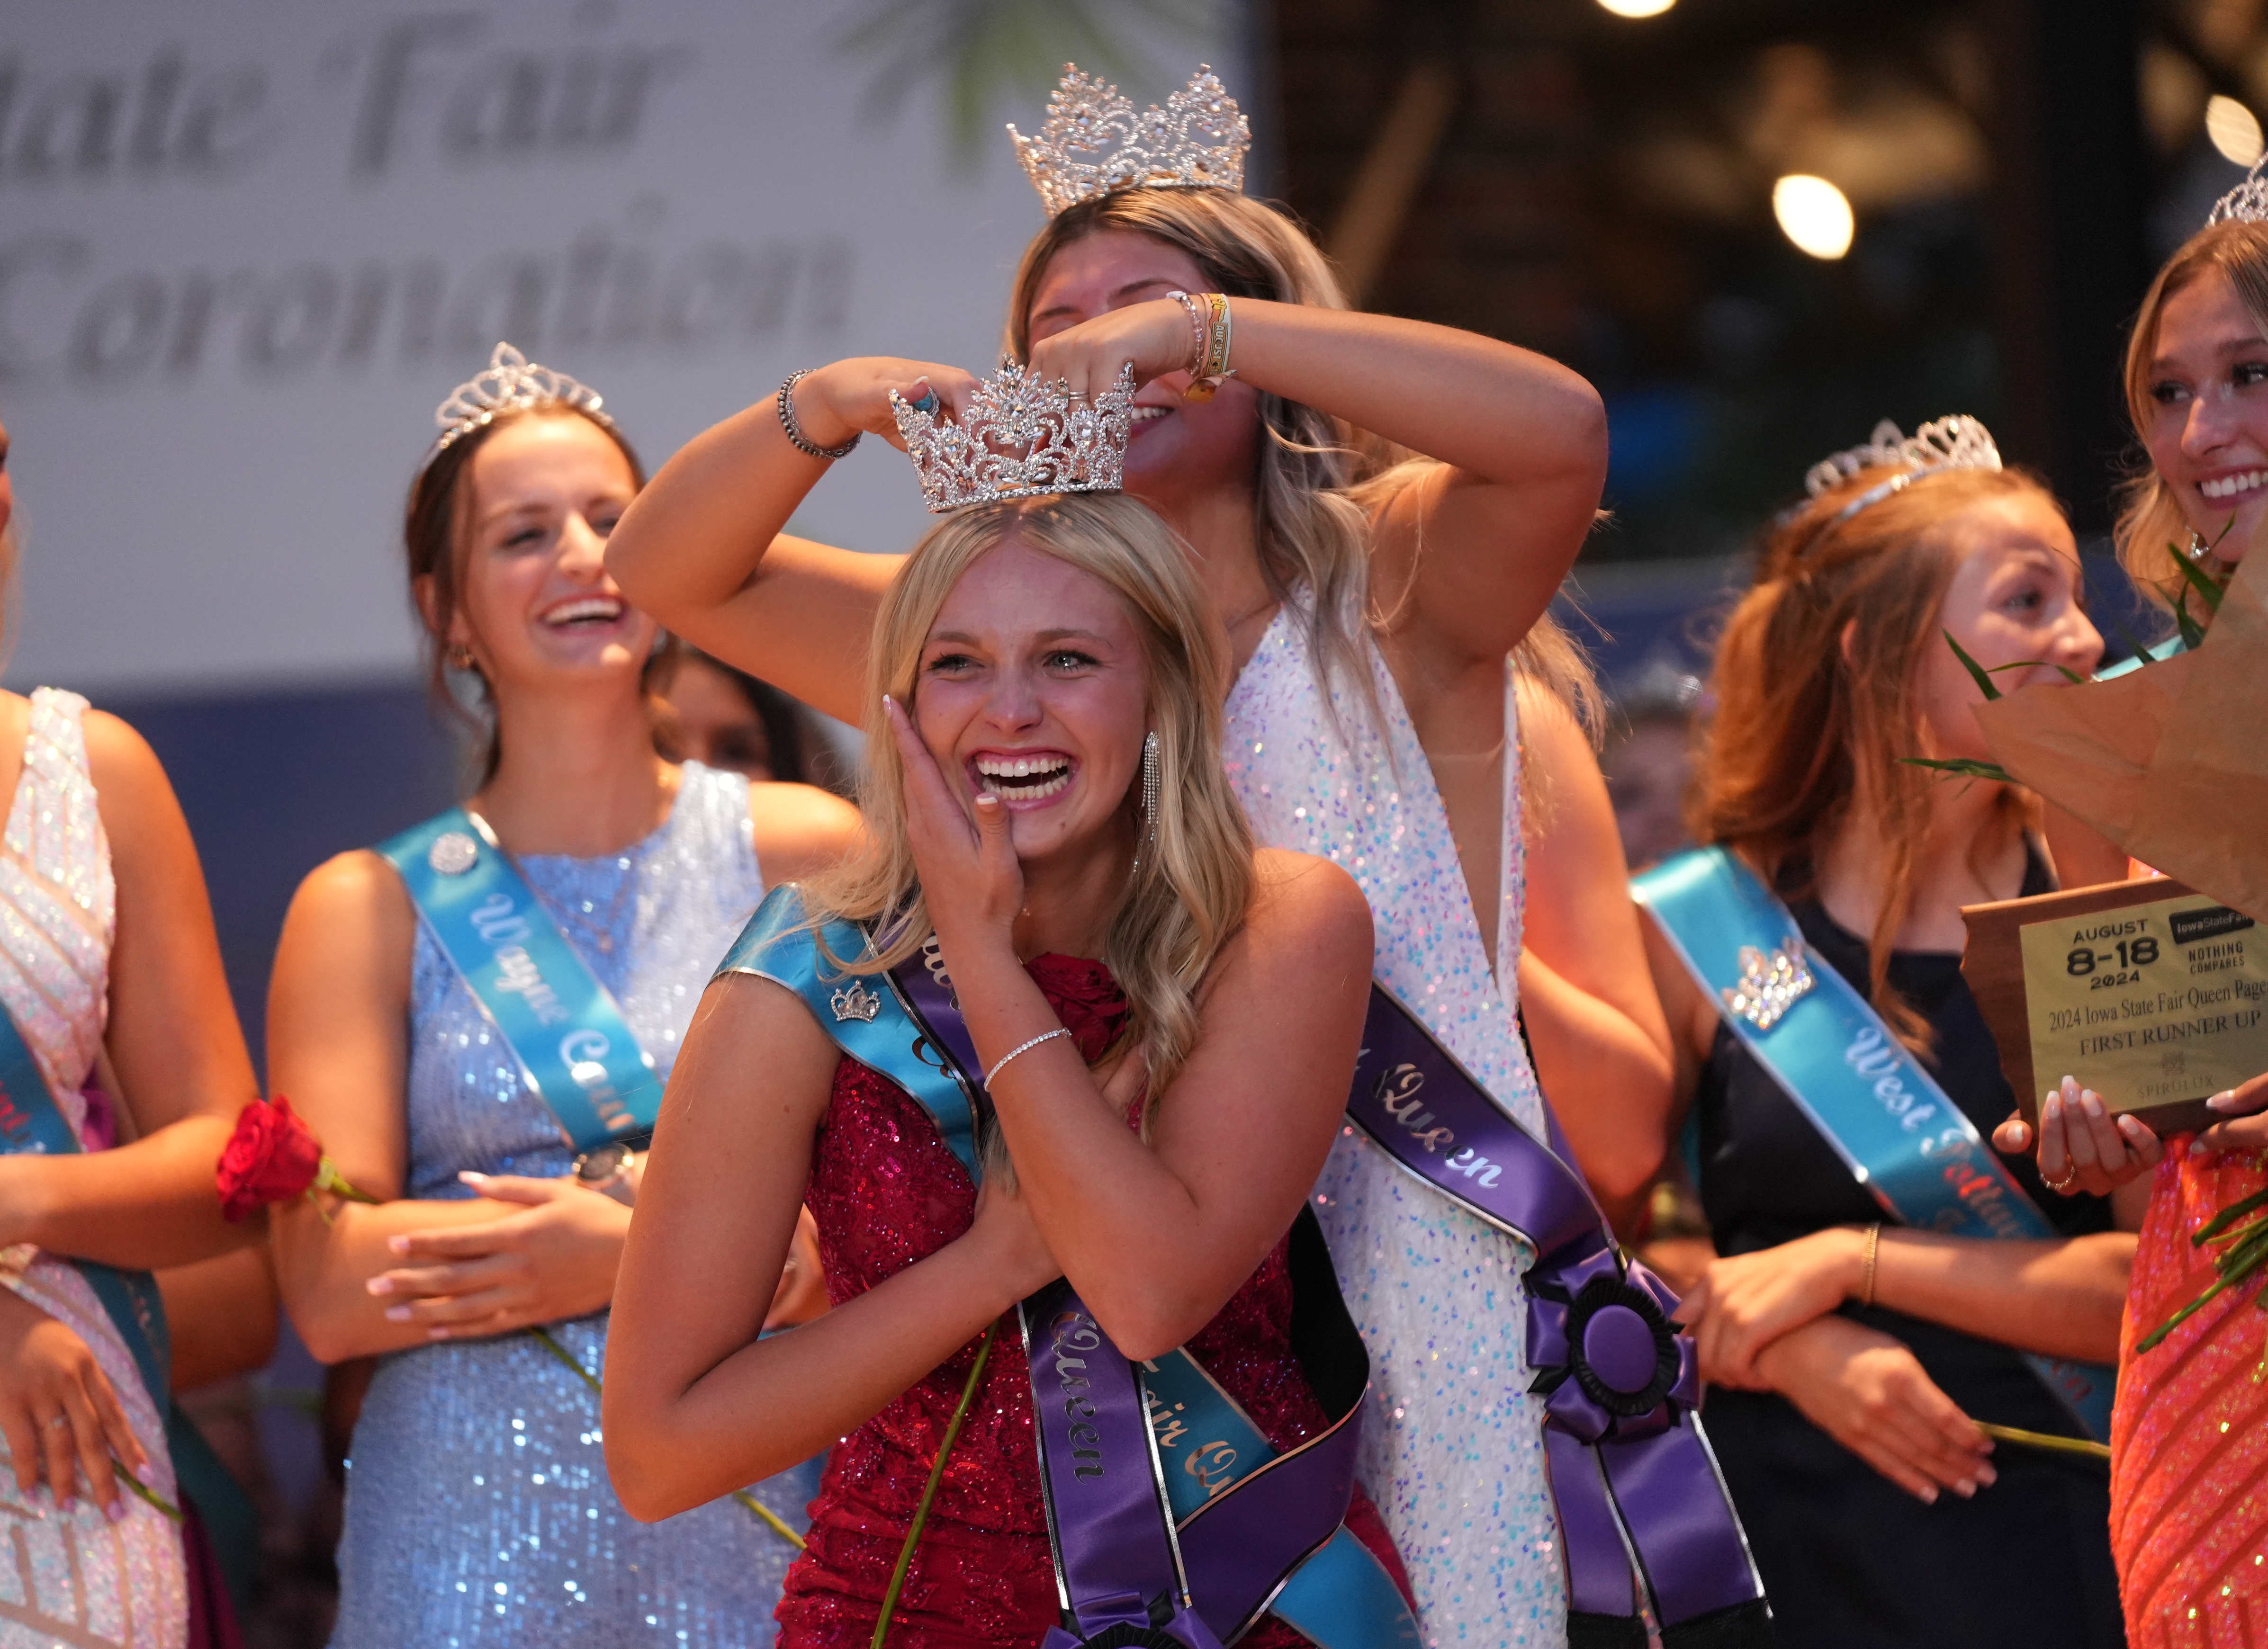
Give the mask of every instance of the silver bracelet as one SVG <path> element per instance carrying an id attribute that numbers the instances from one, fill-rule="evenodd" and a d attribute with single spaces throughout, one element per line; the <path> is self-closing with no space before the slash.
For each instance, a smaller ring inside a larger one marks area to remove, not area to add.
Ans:
<path id="1" fill-rule="evenodd" d="M 999 1071 L 1020 1056 L 1048 1042 L 1059 1038 L 1068 1038 L 1071 1034 L 1068 1029 L 1059 1026 L 1056 1028 L 1021 1043 L 993 1064 L 985 1074 L 984 1086 L 989 1089 Z"/>
<path id="2" fill-rule="evenodd" d="M 832 449 L 817 445 L 804 434 L 796 417 L 792 400 L 792 388 L 799 379 L 809 375 L 810 369 L 802 369 L 792 373 L 782 385 L 776 397 L 778 417 L 787 438 L 794 446 L 808 455 L 823 460 L 838 460 L 849 455 L 859 443 L 863 431 L 854 431 L 848 442 Z"/>

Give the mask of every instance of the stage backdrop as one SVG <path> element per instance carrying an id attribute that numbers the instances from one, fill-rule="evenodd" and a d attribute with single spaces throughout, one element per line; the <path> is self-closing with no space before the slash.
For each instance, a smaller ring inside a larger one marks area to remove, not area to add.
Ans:
<path id="1" fill-rule="evenodd" d="M 762 0 L 417 0 L 313 7 L 296 0 L 16 0 L 0 11 L 0 413 L 14 435 L 25 556 L 11 684 L 61 680 L 115 692 L 403 678 L 413 653 L 392 528 L 438 401 L 503 338 L 596 386 L 651 462 L 800 367 L 850 353 L 898 353 L 990 366 L 1014 255 L 1042 217 L 1001 137 L 957 164 L 940 112 L 954 66 L 945 58 L 882 101 L 876 88 L 946 7 Z M 873 442 L 813 500 L 803 525 L 849 545 L 902 548 L 923 522 L 903 460 Z M 1204 55 L 1241 81 L 1241 8 L 1176 5 L 1196 26 L 1119 37 L 1160 83 L 1127 87 L 1147 102 Z M 1003 95 L 990 116 L 1036 123 L 1040 95 Z M 1089 8 L 1107 18 L 1168 8 Z"/>

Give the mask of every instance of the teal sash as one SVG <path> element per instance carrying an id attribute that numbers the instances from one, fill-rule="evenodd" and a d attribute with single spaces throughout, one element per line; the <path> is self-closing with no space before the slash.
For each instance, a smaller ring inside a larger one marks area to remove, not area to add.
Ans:
<path id="1" fill-rule="evenodd" d="M 1139 1367 L 1177 1537 L 1186 1547 L 1204 1511 L 1281 1457 L 1242 1410 L 1185 1351 L 1178 1350 Z M 1417 1645 L 1419 1640 L 1414 1621 L 1397 1587 L 1376 1557 L 1343 1524 L 1322 1547 L 1293 1571 L 1267 1609 L 1319 1645 Z"/>
<path id="2" fill-rule="evenodd" d="M 823 932 L 829 954 L 848 961 L 872 953 L 868 935 L 853 923 L 838 920 L 808 929 L 798 887 L 786 884 L 770 893 L 717 970 L 763 977 L 797 994 L 840 1050 L 892 1080 L 921 1106 L 973 1180 L 983 1177 L 975 1128 L 979 1098 L 955 1062 L 934 1042 L 888 975 L 851 975 L 828 963 L 817 941 Z M 1139 1367 L 1177 1531 L 1183 1541 L 1203 1510 L 1279 1457 L 1243 1411 L 1182 1351 Z M 1382 1649 L 1420 1642 L 1408 1607 L 1380 1562 L 1343 1526 L 1291 1574 L 1269 1608 L 1325 1649 Z"/>
<path id="3" fill-rule="evenodd" d="M 2053 1240 L 2060 1234 L 2025 1194 L 1965 1115 L 1845 977 L 1806 944 L 1793 917 L 1748 868 L 1720 846 L 1680 854 L 1632 880 L 1634 895 L 1650 912 L 1728 1027 L 1894 1220 L 1911 1226 L 1977 1240 Z M 2022 1353 L 2036 1373 L 2091 1437 L 2108 1440 L 2114 1370 Z"/>
<path id="4" fill-rule="evenodd" d="M 457 806 L 380 844 L 377 850 L 399 872 L 422 919 L 515 1056 L 528 1087 L 549 1106 L 578 1153 L 626 1136 L 652 1132 L 663 1086 L 614 999 L 549 917 L 482 818 Z"/>
<path id="5" fill-rule="evenodd" d="M 244 1557 L 251 1544 L 240 1537 L 254 1515 L 247 1496 L 172 1398 L 170 1335 L 159 1289 L 148 1271 L 126 1270 L 82 1258 L 70 1261 L 86 1281 L 134 1361 L 141 1381 L 166 1427 L 167 1448 L 180 1493 L 199 1513 L 215 1535 L 230 1593 L 240 1608 L 248 1598 L 251 1573 Z M 74 1155 L 83 1149 L 11 1015 L 0 1006 L 0 1153 Z"/>

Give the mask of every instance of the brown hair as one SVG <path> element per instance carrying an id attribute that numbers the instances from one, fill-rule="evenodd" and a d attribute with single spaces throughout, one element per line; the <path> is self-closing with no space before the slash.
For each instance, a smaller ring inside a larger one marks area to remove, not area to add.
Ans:
<path id="1" fill-rule="evenodd" d="M 1926 755 L 1915 689 L 1926 650 L 1940 646 L 1939 609 L 1961 556 L 1955 522 L 1970 506 L 2018 493 L 2053 499 L 2038 480 L 2020 471 L 1952 470 L 1924 478 L 1843 519 L 1841 511 L 1895 472 L 1869 467 L 1780 520 L 1764 540 L 1756 581 L 1734 608 L 1718 644 L 1712 678 L 1715 714 L 1704 734 L 1690 823 L 1697 841 L 1728 846 L 1786 898 L 1813 895 L 1818 856 L 1856 806 L 1867 807 L 1889 850 L 1881 905 L 1868 943 L 1870 1000 L 1904 1042 L 1926 1049 L 1927 1026 L 1887 981 L 1893 939 L 1910 910 L 1915 868 L 1928 826 L 1933 774 L 1901 760 Z M 2011 788 L 2001 792 L 1999 822 L 2021 829 L 2029 802 Z"/>
<path id="2" fill-rule="evenodd" d="M 1374 680 L 1355 637 L 1359 625 L 1381 622 L 1370 598 L 1369 562 L 1373 522 L 1395 495 L 1441 467 L 1302 403 L 1263 392 L 1260 401 L 1263 441 L 1256 487 L 1258 556 L 1265 587 L 1300 621 L 1326 706 L 1336 680 L 1375 713 Z M 1325 255 L 1294 220 L 1266 202 L 1222 188 L 1131 188 L 1079 202 L 1056 216 L 1027 247 L 1014 278 L 1005 338 L 1005 353 L 1019 363 L 1029 358 L 1029 313 L 1048 267 L 1060 251 L 1089 235 L 1114 229 L 1140 233 L 1183 252 L 1196 262 L 1212 290 L 1238 297 L 1342 310 L 1351 307 Z M 1597 691 L 1580 647 L 1547 615 L 1539 618 L 1513 655 L 1516 667 L 1563 698 L 1590 731 L 1597 728 Z"/>
<path id="3" fill-rule="evenodd" d="M 621 453 L 631 471 L 634 492 L 643 489 L 647 475 L 633 447 L 612 423 L 563 403 L 506 411 L 466 433 L 433 455 L 414 479 L 405 507 L 403 540 L 413 612 L 425 635 L 427 689 L 433 701 L 466 725 L 482 740 L 479 784 L 494 778 L 502 757 L 490 687 L 476 666 L 469 671 L 478 683 L 480 715 L 468 710 L 451 685 L 447 637 L 459 607 L 465 536 L 472 501 L 470 487 L 461 485 L 475 454 L 498 430 L 528 416 L 579 416 L 604 433 Z M 674 642 L 666 637 L 646 662 L 640 685 L 650 699 L 674 661 Z M 430 601 L 420 603 L 416 594 L 420 580 L 429 580 Z"/>
<path id="4" fill-rule="evenodd" d="M 2156 276 L 2140 304 L 2126 350 L 2123 382 L 2129 414 L 2138 436 L 2146 441 L 2155 410 L 2151 365 L 2165 302 L 2205 273 L 2217 269 L 2228 278 L 2264 334 L 2268 336 L 2268 224 L 2233 221 L 2206 225 L 2176 251 Z M 2167 483 L 2150 465 L 2146 453 L 2142 467 L 2124 485 L 2114 534 L 2120 562 L 2138 584 L 2169 606 L 2185 583 L 2171 557 L 2180 556 L 2194 527 Z"/>

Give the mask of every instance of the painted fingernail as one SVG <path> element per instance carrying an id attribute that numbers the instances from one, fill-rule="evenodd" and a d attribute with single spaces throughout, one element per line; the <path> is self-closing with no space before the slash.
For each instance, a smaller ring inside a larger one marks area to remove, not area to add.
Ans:
<path id="1" fill-rule="evenodd" d="M 2091 1091 L 2082 1091 L 2079 1097 L 2080 1107 L 2092 1117 L 2101 1117 L 2107 1115 L 2099 1097 Z"/>
<path id="2" fill-rule="evenodd" d="M 107 1520 L 114 1524 L 124 1520 L 129 1513 L 125 1498 L 122 1496 L 113 1500 L 104 1510 L 104 1514 Z"/>
<path id="3" fill-rule="evenodd" d="M 1934 1505 L 1939 1498 L 1939 1491 L 1935 1485 L 1926 1485 L 1922 1491 L 1920 1497 L 1926 1504 Z"/>
<path id="4" fill-rule="evenodd" d="M 379 1296 L 389 1294 L 394 1292 L 394 1285 L 391 1278 L 384 1277 L 370 1278 L 366 1284 L 367 1292 L 372 1295 Z"/>
<path id="5" fill-rule="evenodd" d="M 489 1182 L 490 1176 L 482 1172 L 472 1170 L 462 1170 L 458 1176 L 461 1182 L 471 1184 L 483 1184 Z"/>
<path id="6" fill-rule="evenodd" d="M 1997 1472 L 1990 1464 L 1980 1463 L 1974 1475 L 1976 1482 L 1981 1486 L 1990 1486 L 1997 1482 Z"/>
<path id="7" fill-rule="evenodd" d="M 397 1235 L 388 1239 L 387 1246 L 390 1251 L 398 1255 L 407 1255 L 409 1251 L 409 1239 L 403 1235 Z"/>
<path id="8" fill-rule="evenodd" d="M 450 1336 L 450 1331 L 444 1328 L 435 1328 L 429 1330 L 429 1339 L 434 1341 L 446 1340 Z"/>
<path id="9" fill-rule="evenodd" d="M 2207 1099 L 2205 1102 L 2209 1108 L 2225 1109 L 2234 1106 L 2235 1097 L 2234 1090 L 2227 1090 L 2213 1094 Z"/>
<path id="10" fill-rule="evenodd" d="M 411 1320 L 413 1314 L 410 1307 L 405 1305 L 390 1307 L 383 1314 L 387 1321 L 396 1322 L 406 1322 Z"/>
<path id="11" fill-rule="evenodd" d="M 145 1458 L 133 1468 L 133 1476 L 146 1487 L 153 1487 L 157 1482 L 152 1463 Z"/>
<path id="12" fill-rule="evenodd" d="M 1977 1487 L 1974 1481 L 1963 1478 L 1954 1485 L 1956 1492 L 1965 1499 L 1973 1498 Z"/>

